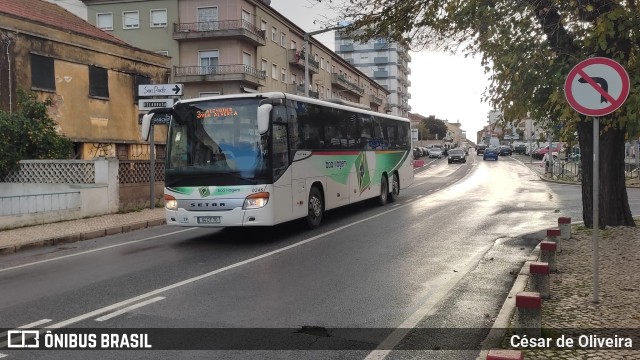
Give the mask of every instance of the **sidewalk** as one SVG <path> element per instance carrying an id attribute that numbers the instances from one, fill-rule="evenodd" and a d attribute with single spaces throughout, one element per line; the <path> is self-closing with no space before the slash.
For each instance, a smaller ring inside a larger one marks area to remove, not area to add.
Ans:
<path id="1" fill-rule="evenodd" d="M 83 219 L 73 220 L 32 226 L 0 231 L 0 255 L 10 253 L 32 247 L 48 246 L 90 239 L 164 224 L 166 224 L 164 208 L 155 208 L 121 214 L 112 214 Z"/>
<path id="2" fill-rule="evenodd" d="M 556 338 L 563 335 L 577 340 L 573 347 L 561 349 L 555 348 L 523 349 L 525 359 L 640 359 L 640 307 L 638 303 L 640 296 L 640 227 L 610 227 L 600 231 L 599 242 L 599 303 L 593 303 L 593 261 L 592 230 L 574 222 L 582 219 L 572 219 L 572 239 L 561 241 L 561 250 L 557 255 L 557 273 L 550 274 L 550 298 L 542 301 L 542 337 Z M 578 345 L 579 336 L 594 333 L 602 339 L 633 336 L 633 347 L 638 350 L 597 348 L 592 350 Z M 509 311 L 508 323 L 497 323 L 493 326 L 508 328 L 500 347 L 506 349 L 515 349 L 510 342 L 511 329 L 515 328 L 515 314 L 514 299 L 508 298 L 504 304 L 514 303 L 512 305 L 503 307 L 503 311 Z M 543 168 L 539 162 L 530 163 L 519 161 L 546 181 Z M 512 290 L 512 294 L 522 291 L 528 291 L 528 284 L 516 281 Z M 520 274 L 529 273 L 526 263 Z M 549 228 L 555 228 L 558 224 L 549 224 Z"/>

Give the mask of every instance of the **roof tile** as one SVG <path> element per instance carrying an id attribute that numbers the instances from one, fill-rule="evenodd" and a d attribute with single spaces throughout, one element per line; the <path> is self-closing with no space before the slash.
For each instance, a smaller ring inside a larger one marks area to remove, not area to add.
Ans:
<path id="1" fill-rule="evenodd" d="M 0 14 L 4 13 L 16 17 L 21 18 L 52 27 L 119 44 L 131 46 L 125 42 L 98 28 L 56 4 L 51 3 L 41 0 L 0 0 Z"/>

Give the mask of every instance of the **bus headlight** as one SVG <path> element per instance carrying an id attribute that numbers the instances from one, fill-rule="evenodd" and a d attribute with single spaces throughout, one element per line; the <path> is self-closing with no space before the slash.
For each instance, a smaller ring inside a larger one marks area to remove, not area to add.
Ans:
<path id="1" fill-rule="evenodd" d="M 178 206 L 177 200 L 172 196 L 170 195 L 165 194 L 164 197 L 165 204 L 165 208 L 169 210 L 177 210 Z"/>
<path id="2" fill-rule="evenodd" d="M 261 192 L 259 193 L 252 194 L 246 197 L 243 206 L 243 210 L 251 209 L 255 209 L 263 207 L 268 203 L 269 197 L 269 192 Z"/>

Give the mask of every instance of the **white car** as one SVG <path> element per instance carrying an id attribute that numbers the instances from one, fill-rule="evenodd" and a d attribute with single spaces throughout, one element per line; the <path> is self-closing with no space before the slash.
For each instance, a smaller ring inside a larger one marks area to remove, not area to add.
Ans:
<path id="1" fill-rule="evenodd" d="M 434 147 L 429 150 L 429 158 L 442 158 L 443 154 L 442 148 Z"/>

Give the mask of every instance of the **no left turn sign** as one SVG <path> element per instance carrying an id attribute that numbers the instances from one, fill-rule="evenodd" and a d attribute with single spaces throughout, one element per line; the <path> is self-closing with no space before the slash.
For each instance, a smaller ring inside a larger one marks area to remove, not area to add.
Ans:
<path id="1" fill-rule="evenodd" d="M 618 63 L 612 59 L 600 57 L 595 57 L 583 61 L 576 65 L 569 73 L 566 80 L 564 89 L 566 98 L 570 105 L 577 111 L 582 114 L 590 116 L 602 116 L 611 113 L 620 107 L 625 101 L 629 94 L 630 82 L 628 74 L 624 68 Z"/>

